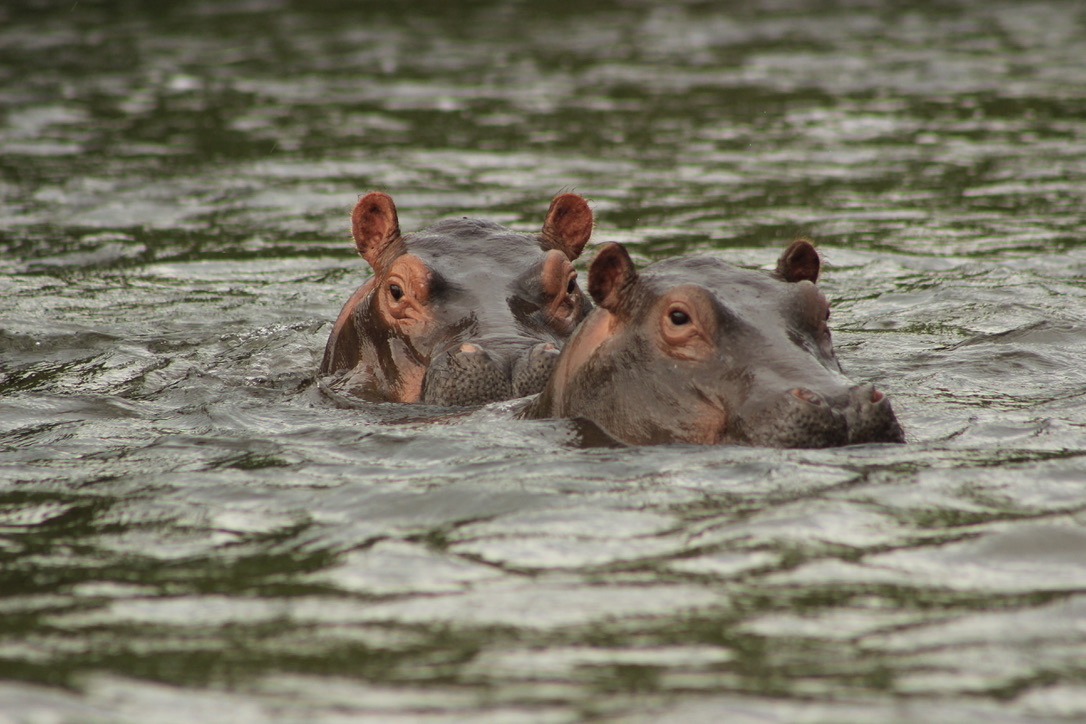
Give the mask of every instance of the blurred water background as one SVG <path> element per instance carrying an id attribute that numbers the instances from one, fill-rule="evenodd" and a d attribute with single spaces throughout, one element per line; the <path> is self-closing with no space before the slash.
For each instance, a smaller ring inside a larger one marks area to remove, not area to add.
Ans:
<path id="1" fill-rule="evenodd" d="M 529 1 L 7 0 L 0 9 L 0 723 L 194 722 L 1070 722 L 1086 720 L 1086 12 L 1076 0 Z M 380 188 L 395 196 L 405 230 L 458 214 L 535 230 L 552 195 L 572 189 L 591 199 L 598 220 L 593 242 L 625 241 L 640 263 L 692 251 L 764 267 L 800 232 L 820 241 L 839 357 L 854 380 L 874 382 L 892 397 L 910 443 L 812 451 L 683 446 L 583 449 L 566 423 L 511 421 L 502 405 L 435 423 L 376 406 L 343 408 L 319 393 L 314 377 L 332 318 L 368 270 L 351 249 L 346 215 L 359 193 Z"/>

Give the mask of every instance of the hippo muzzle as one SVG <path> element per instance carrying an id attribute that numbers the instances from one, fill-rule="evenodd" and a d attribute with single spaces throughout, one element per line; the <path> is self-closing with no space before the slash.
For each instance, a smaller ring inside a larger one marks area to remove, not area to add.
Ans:
<path id="1" fill-rule="evenodd" d="M 758 405 L 756 411 L 740 417 L 735 425 L 737 433 L 746 443 L 759 446 L 793 448 L 820 448 L 872 442 L 903 442 L 903 432 L 885 396 L 868 383 L 849 387 L 836 394 L 820 394 L 806 387 L 793 387 Z"/>
<path id="2" fill-rule="evenodd" d="M 473 406 L 533 394 L 541 390 L 553 370 L 559 351 L 555 343 L 543 342 L 519 349 L 516 354 L 503 356 L 489 351 L 478 343 L 464 342 L 446 351 L 432 361 L 424 377 L 421 401 L 427 404 L 446 406 Z"/>

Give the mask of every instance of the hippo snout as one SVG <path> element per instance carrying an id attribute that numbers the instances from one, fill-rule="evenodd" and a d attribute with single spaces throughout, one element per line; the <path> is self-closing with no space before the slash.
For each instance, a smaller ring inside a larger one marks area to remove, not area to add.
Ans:
<path id="1" fill-rule="evenodd" d="M 741 421 L 741 429 L 751 444 L 768 446 L 793 448 L 802 447 L 814 448 L 835 446 L 846 444 L 848 439 L 848 423 L 844 412 L 821 395 L 805 387 L 796 387 L 775 395 L 775 399 L 762 406 L 755 412 L 744 417 Z"/>
<path id="2" fill-rule="evenodd" d="M 851 388 L 845 414 L 848 424 L 848 444 L 856 444 L 870 442 L 904 442 L 904 433 L 891 407 L 889 399 L 880 391 L 868 383 Z"/>
<path id="3" fill-rule="evenodd" d="M 499 360 L 477 344 L 464 343 L 441 354 L 431 362 L 423 382 L 422 402 L 444 406 L 470 406 L 510 398 L 512 385 L 508 374 Z"/>
<path id="4" fill-rule="evenodd" d="M 546 384 L 556 364 L 560 351 L 556 345 L 548 342 L 535 345 L 527 353 L 516 359 L 512 371 L 512 377 L 513 395 L 519 397 L 534 394 L 541 391 Z"/>
<path id="5" fill-rule="evenodd" d="M 431 362 L 424 381 L 422 399 L 425 403 L 444 406 L 473 406 L 533 394 L 541 390 L 549 377 L 559 353 L 557 346 L 549 341 L 502 355 L 471 342 L 461 344 L 441 354 Z"/>
<path id="6" fill-rule="evenodd" d="M 822 394 L 806 387 L 794 387 L 776 395 L 776 399 L 742 421 L 742 428 L 751 444 L 782 447 L 805 448 L 817 448 L 869 442 L 903 442 L 903 433 L 890 407 L 888 399 L 871 385 L 858 385 L 833 393 Z"/>

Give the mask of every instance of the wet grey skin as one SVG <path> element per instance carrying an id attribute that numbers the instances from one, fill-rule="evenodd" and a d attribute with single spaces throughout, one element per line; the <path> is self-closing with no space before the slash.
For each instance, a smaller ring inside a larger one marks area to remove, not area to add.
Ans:
<path id="1" fill-rule="evenodd" d="M 392 198 L 375 192 L 359 200 L 352 215 L 352 231 L 358 251 L 373 266 L 374 274 L 346 302 L 328 339 L 321 367 L 322 374 L 337 374 L 336 389 L 366 400 L 422 403 L 446 406 L 471 406 L 537 393 L 547 381 L 562 344 L 592 306 L 578 285 L 572 264 L 591 234 L 592 216 L 585 200 L 572 193 L 555 197 L 539 234 L 520 233 L 489 221 L 467 218 L 444 220 L 416 233 L 401 235 Z"/>
<path id="2" fill-rule="evenodd" d="M 872 442 L 902 442 L 905 438 L 888 399 L 871 385 L 854 383 L 843 374 L 834 351 L 828 326 L 829 304 L 816 285 L 821 261 L 810 241 L 798 240 L 781 255 L 775 273 L 741 269 L 709 257 L 682 257 L 661 261 L 638 273 L 620 244 L 605 244 L 589 269 L 589 291 L 598 305 L 567 343 L 542 394 L 524 413 L 529 417 L 564 417 L 588 420 L 617 441 L 632 444 L 680 442 L 814 448 Z"/>

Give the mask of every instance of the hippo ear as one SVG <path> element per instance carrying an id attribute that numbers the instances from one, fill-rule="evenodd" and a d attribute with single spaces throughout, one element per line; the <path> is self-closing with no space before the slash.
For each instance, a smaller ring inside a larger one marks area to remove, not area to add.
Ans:
<path id="1" fill-rule="evenodd" d="M 564 252 L 570 260 L 576 259 L 581 253 L 591 234 L 593 223 L 593 216 L 586 200 L 577 194 L 565 193 L 555 197 L 550 204 L 541 233 L 541 244 L 545 250 L 554 249 Z"/>
<path id="2" fill-rule="evenodd" d="M 361 256 L 374 267 L 376 260 L 387 247 L 400 236 L 397 211 L 392 199 L 389 195 L 379 192 L 371 192 L 359 199 L 352 212 L 352 233 L 356 248 Z"/>
<path id="3" fill-rule="evenodd" d="M 637 274 L 633 263 L 624 247 L 618 243 L 610 242 L 603 245 L 589 268 L 588 288 L 592 297 L 600 306 L 609 311 L 614 311 L 618 306 L 624 294 L 624 289 L 636 282 Z"/>
<path id="4" fill-rule="evenodd" d="M 787 282 L 796 282 L 805 280 L 815 283 L 819 275 L 821 264 L 820 258 L 812 243 L 808 239 L 802 238 L 793 242 L 782 254 L 777 263 L 776 273 Z"/>

